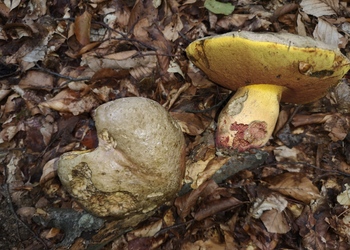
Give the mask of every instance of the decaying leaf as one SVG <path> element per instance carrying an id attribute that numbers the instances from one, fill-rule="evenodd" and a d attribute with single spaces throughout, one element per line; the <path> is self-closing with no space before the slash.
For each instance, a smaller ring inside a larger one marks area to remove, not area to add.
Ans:
<path id="1" fill-rule="evenodd" d="M 345 184 L 345 190 L 337 196 L 337 200 L 339 204 L 346 206 L 350 206 L 350 186 L 347 184 Z"/>
<path id="2" fill-rule="evenodd" d="M 243 203 L 237 199 L 233 197 L 228 197 L 230 198 L 224 198 L 210 202 L 203 207 L 196 213 L 194 215 L 194 219 L 199 221 L 218 213 L 224 211 L 228 209 L 231 209 Z"/>
<path id="3" fill-rule="evenodd" d="M 136 238 L 143 237 L 151 237 L 155 235 L 162 227 L 162 220 L 155 221 L 157 222 L 151 223 L 151 224 L 128 233 L 127 235 L 127 239 L 128 241 L 132 240 Z"/>
<path id="4" fill-rule="evenodd" d="M 90 43 L 90 37 L 91 19 L 92 17 L 90 13 L 86 10 L 85 10 L 83 14 L 76 17 L 75 20 L 75 29 L 74 34 L 75 32 L 76 37 L 80 44 L 84 46 Z"/>
<path id="5" fill-rule="evenodd" d="M 332 113 L 334 114 L 323 114 L 301 115 L 297 115 L 293 117 L 293 119 L 292 124 L 295 126 L 299 126 L 316 123 L 318 124 L 320 123 L 324 123 L 323 127 L 324 127 L 325 130 L 330 132 L 329 135 L 333 141 L 335 141 L 344 140 L 348 133 L 350 126 L 350 118 L 346 115 L 341 114 L 337 113 Z"/>
<path id="6" fill-rule="evenodd" d="M 52 75 L 43 72 L 35 71 L 28 71 L 25 77 L 21 78 L 19 85 L 22 89 L 45 89 L 50 90 L 53 88 L 54 84 L 54 79 Z"/>
<path id="7" fill-rule="evenodd" d="M 317 24 L 313 33 L 314 38 L 321 41 L 334 46 L 335 48 L 339 47 L 343 47 L 345 46 L 341 44 L 343 36 L 338 32 L 337 28 L 321 18 L 318 19 L 318 24 Z"/>
<path id="8" fill-rule="evenodd" d="M 329 0 L 278 1 L 246 0 L 231 1 L 223 0 L 147 0 L 83 1 L 5 0 L 0 3 L 0 122 L 0 185 L 6 188 L 0 192 L 0 219 L 5 218 L 1 230 L 0 249 L 48 249 L 55 248 L 88 249 L 98 248 L 115 249 L 290 249 L 350 249 L 350 187 L 347 175 L 350 174 L 350 132 L 349 101 L 350 89 L 348 75 L 322 99 L 317 102 L 297 107 L 282 103 L 277 133 L 263 149 L 231 157 L 216 155 L 215 134 L 217 117 L 232 92 L 211 81 L 189 61 L 184 52 L 189 43 L 199 38 L 238 30 L 251 31 L 287 32 L 315 38 L 342 49 L 342 53 L 348 55 L 350 30 L 347 1 Z M 96 132 L 90 111 L 101 104 L 119 97 L 141 96 L 152 99 L 163 105 L 181 126 L 186 138 L 187 169 L 184 186 L 174 204 L 170 202 L 159 208 L 154 215 L 134 228 L 122 229 L 123 222 L 112 218 L 91 218 L 63 189 L 56 175 L 55 159 L 66 151 L 92 149 L 97 146 Z M 250 69 L 257 75 L 261 74 L 254 68 Z M 18 219 L 23 220 L 28 227 L 24 227 Z"/>
<path id="9" fill-rule="evenodd" d="M 210 11 L 216 14 L 220 14 L 229 15 L 232 13 L 235 8 L 231 3 L 225 3 L 214 0 L 206 0 L 204 4 L 204 7 L 208 9 Z"/>
<path id="10" fill-rule="evenodd" d="M 67 89 L 62 91 L 53 98 L 47 101 L 40 104 L 41 106 L 46 107 L 62 112 L 70 112 L 75 115 L 77 115 L 86 112 L 90 112 L 94 108 L 95 108 L 99 105 L 99 101 L 94 95 L 90 94 L 81 96 L 81 93 Z"/>
<path id="11" fill-rule="evenodd" d="M 323 0 L 325 1 L 319 0 L 302 0 L 300 4 L 300 5 L 305 13 L 318 17 L 323 16 L 334 15 L 336 14 L 334 7 L 336 7 L 337 7 L 337 5 L 338 1 L 330 0 Z M 339 6 L 339 4 L 337 9 L 336 10 L 338 10 Z"/>
<path id="12" fill-rule="evenodd" d="M 301 173 L 287 173 L 281 174 L 268 179 L 265 181 L 269 184 L 269 188 L 278 192 L 285 195 L 308 204 L 312 201 L 320 197 L 319 191 L 317 187 L 313 184 L 311 180 Z"/>
<path id="13" fill-rule="evenodd" d="M 267 231 L 271 233 L 275 233 L 284 234 L 291 230 L 291 226 L 290 226 L 286 217 L 283 212 L 279 212 L 279 211 L 275 209 L 270 209 L 272 210 L 265 211 L 260 218 L 264 224 L 267 229 Z"/>
<path id="14" fill-rule="evenodd" d="M 198 198 L 204 194 L 212 193 L 218 186 L 214 181 L 210 180 L 204 183 L 196 189 L 185 195 L 177 198 L 175 201 L 175 205 L 177 209 L 178 213 L 181 218 L 184 218 L 190 214 L 192 208 L 197 201 Z"/>
<path id="15" fill-rule="evenodd" d="M 288 202 L 287 201 L 284 197 L 280 195 L 275 193 L 272 193 L 266 197 L 261 198 L 257 198 L 252 208 L 251 209 L 252 216 L 257 219 L 260 218 L 265 211 L 270 211 L 271 209 L 275 209 L 276 211 L 280 213 L 284 211 L 284 210 L 287 206 Z"/>

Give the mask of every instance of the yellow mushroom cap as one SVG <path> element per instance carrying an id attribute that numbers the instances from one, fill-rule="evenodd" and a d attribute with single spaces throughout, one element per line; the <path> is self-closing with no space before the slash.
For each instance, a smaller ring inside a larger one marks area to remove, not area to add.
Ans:
<path id="1" fill-rule="evenodd" d="M 244 31 L 233 32 L 222 35 L 209 37 L 197 40 L 191 43 L 186 50 L 189 59 L 208 76 L 211 80 L 220 85 L 229 89 L 235 90 L 241 87 L 254 84 L 271 84 L 285 87 L 281 100 L 285 102 L 304 104 L 318 99 L 324 96 L 330 87 L 337 84 L 350 68 L 350 60 L 342 54 L 339 49 L 311 38 L 295 35 L 288 33 L 256 33 Z"/>

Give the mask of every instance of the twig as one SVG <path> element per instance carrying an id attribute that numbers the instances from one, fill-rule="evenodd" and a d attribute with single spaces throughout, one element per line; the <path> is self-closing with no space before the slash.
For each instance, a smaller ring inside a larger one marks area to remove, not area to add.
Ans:
<path id="1" fill-rule="evenodd" d="M 309 167 L 311 167 L 317 170 L 319 170 L 323 172 L 335 174 L 343 175 L 347 177 L 350 177 L 350 174 L 337 170 L 331 169 L 323 169 L 312 164 L 305 162 L 278 162 L 274 163 L 267 164 L 269 165 L 303 165 Z"/>
<path id="2" fill-rule="evenodd" d="M 213 106 L 206 109 L 200 110 L 190 110 L 192 109 L 185 110 L 185 112 L 190 113 L 205 113 L 213 110 L 221 106 L 226 102 L 229 97 L 229 96 L 225 98 L 218 103 L 214 105 Z"/>
<path id="3" fill-rule="evenodd" d="M 86 81 L 91 80 L 91 77 L 86 77 L 76 78 L 60 74 L 50 70 L 46 68 L 41 67 L 41 66 L 36 63 L 35 64 L 37 68 L 37 70 L 39 70 L 55 76 L 61 78 L 66 79 L 69 81 L 63 84 L 64 85 L 65 85 L 70 82 L 75 81 Z M 35 70 L 36 68 L 32 68 Z"/>
<path id="4" fill-rule="evenodd" d="M 7 168 L 5 165 L 4 170 L 4 176 L 5 182 L 4 187 L 6 199 L 7 202 L 10 210 L 13 215 L 18 223 L 19 223 L 27 230 L 32 234 L 35 239 L 41 243 L 44 247 L 44 249 L 48 249 L 48 247 L 46 243 L 39 237 L 36 234 L 29 226 L 20 219 L 14 209 L 11 196 L 9 189 L 9 185 L 7 182 Z"/>
<path id="5" fill-rule="evenodd" d="M 155 234 L 154 237 L 158 237 L 161 234 L 165 233 L 170 230 L 173 229 L 174 229 L 185 226 L 194 222 L 194 219 L 192 219 L 188 221 L 183 223 L 172 225 L 174 226 L 170 226 L 162 229 Z"/>

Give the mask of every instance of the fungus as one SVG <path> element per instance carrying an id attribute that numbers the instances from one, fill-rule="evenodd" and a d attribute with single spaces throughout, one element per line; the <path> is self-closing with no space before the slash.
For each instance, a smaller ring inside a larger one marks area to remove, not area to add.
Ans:
<path id="1" fill-rule="evenodd" d="M 82 152 L 71 152 L 63 154 L 58 161 L 58 175 L 63 185 L 73 198 L 89 212 L 97 216 L 111 216 L 127 220 L 125 226 L 135 225 L 150 216 L 157 207 L 174 198 L 182 183 L 185 169 L 185 142 L 183 134 L 179 126 L 162 106 L 156 102 L 149 99 L 137 97 L 131 97 L 120 99 L 103 104 L 96 109 L 93 114 L 98 135 L 99 144 L 96 149 Z"/>
<path id="2" fill-rule="evenodd" d="M 237 91 L 227 104 L 219 115 L 216 136 L 216 145 L 218 150 L 224 153 L 235 151 L 240 152 L 265 145 L 271 136 L 278 118 L 280 101 L 298 104 L 305 104 L 316 100 L 324 96 L 331 86 L 335 86 L 350 68 L 350 60 L 342 54 L 339 49 L 308 37 L 304 37 L 287 33 L 255 33 L 242 31 L 204 38 L 194 41 L 187 47 L 186 51 L 190 60 L 207 75 L 209 79 L 226 88 Z"/>

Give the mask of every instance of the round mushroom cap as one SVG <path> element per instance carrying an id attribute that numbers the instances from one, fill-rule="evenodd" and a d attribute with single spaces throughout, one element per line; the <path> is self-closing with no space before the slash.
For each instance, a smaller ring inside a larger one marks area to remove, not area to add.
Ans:
<path id="1" fill-rule="evenodd" d="M 128 97 L 106 103 L 98 107 L 94 113 L 94 118 L 98 135 L 99 143 L 98 147 L 90 151 L 64 153 L 58 160 L 58 175 L 65 189 L 88 211 L 98 216 L 114 216 L 118 218 L 128 220 L 124 226 L 134 225 L 149 216 L 156 208 L 175 197 L 182 183 L 185 169 L 185 141 L 184 136 L 179 126 L 159 103 L 149 99 L 138 97 Z"/>
<path id="2" fill-rule="evenodd" d="M 244 31 L 233 32 L 222 35 L 208 37 L 194 41 L 185 49 L 190 60 L 208 76 L 214 82 L 228 89 L 235 90 L 246 85 L 259 84 L 271 84 L 285 87 L 281 100 L 285 102 L 302 104 L 311 102 L 320 98 L 325 95 L 330 87 L 338 83 L 341 78 L 345 75 L 350 68 L 350 60 L 342 54 L 339 49 L 319 41 L 310 38 L 287 33 L 256 33 Z"/>

